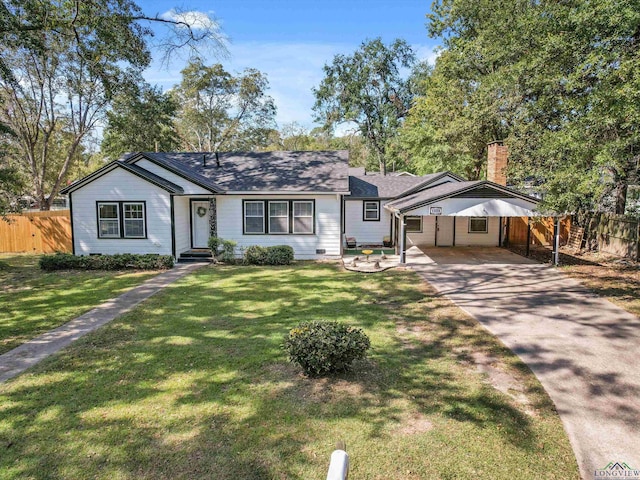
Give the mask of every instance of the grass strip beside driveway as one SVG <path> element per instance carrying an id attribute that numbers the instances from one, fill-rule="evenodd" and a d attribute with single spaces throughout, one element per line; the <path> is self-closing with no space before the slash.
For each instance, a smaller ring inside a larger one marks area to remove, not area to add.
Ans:
<path id="1" fill-rule="evenodd" d="M 563 266 L 563 271 L 575 278 L 596 294 L 609 300 L 628 312 L 640 317 L 640 266 L 621 266 L 609 264 L 600 265 L 580 264 Z"/>
<path id="2" fill-rule="evenodd" d="M 65 323 L 154 276 L 157 272 L 62 271 L 44 272 L 38 266 L 39 256 L 31 255 L 0 255 L 0 355 L 41 334 Z"/>
<path id="3" fill-rule="evenodd" d="M 335 441 L 345 440 L 352 464 L 350 477 L 363 479 L 486 478 L 499 479 L 578 478 L 575 459 L 554 407 L 531 372 L 473 320 L 422 284 L 413 272 L 396 270 L 374 275 L 347 273 L 333 265 L 305 263 L 290 267 L 204 267 L 167 288 L 130 313 L 86 337 L 62 353 L 0 387 L 0 478 L 72 478 L 137 479 L 141 478 L 294 479 L 324 478 Z M 372 340 L 372 356 L 349 373 L 335 378 L 308 379 L 289 363 L 280 346 L 286 332 L 300 321 L 311 319 L 339 320 L 363 328 Z"/>

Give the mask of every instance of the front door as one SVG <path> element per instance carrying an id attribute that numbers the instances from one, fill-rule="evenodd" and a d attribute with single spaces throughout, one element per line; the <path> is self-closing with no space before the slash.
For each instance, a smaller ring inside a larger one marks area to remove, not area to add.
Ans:
<path id="1" fill-rule="evenodd" d="M 436 246 L 442 246 L 444 247 L 453 246 L 454 234 L 454 223 L 455 217 L 451 216 L 436 216 Z"/>
<path id="2" fill-rule="evenodd" d="M 193 201 L 191 204 L 191 216 L 192 248 L 208 248 L 208 243 L 210 230 L 209 217 L 209 201 Z"/>

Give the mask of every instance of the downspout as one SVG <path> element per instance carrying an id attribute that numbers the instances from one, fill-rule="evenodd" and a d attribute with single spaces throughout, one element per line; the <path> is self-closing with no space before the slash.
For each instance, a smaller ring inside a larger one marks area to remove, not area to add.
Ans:
<path id="1" fill-rule="evenodd" d="M 175 212 L 174 195 L 170 193 L 170 211 L 171 233 L 171 254 L 173 258 L 177 261 L 176 252 L 176 240 L 175 217 Z"/>
<path id="2" fill-rule="evenodd" d="M 340 204 L 340 236 L 339 234 L 340 242 L 340 247 L 339 249 L 341 258 L 344 254 L 344 246 L 346 242 L 345 214 L 345 200 L 344 195 L 336 194 L 336 196 Z"/>
<path id="3" fill-rule="evenodd" d="M 75 241 L 74 228 L 73 204 L 72 197 L 72 192 L 70 192 L 68 196 L 69 200 L 69 209 L 70 219 L 71 235 L 72 251 L 72 255 L 76 255 Z"/>

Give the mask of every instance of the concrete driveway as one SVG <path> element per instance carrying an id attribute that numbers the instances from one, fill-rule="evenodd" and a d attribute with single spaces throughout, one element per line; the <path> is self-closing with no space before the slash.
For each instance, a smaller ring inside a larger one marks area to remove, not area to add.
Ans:
<path id="1" fill-rule="evenodd" d="M 602 469 L 611 462 L 620 462 L 640 471 L 640 319 L 589 292 L 579 283 L 552 266 L 538 264 L 500 248 L 435 248 L 420 250 L 413 246 L 407 257 L 407 263 L 438 290 L 478 320 L 491 332 L 499 338 L 533 370 L 554 402 L 566 429 L 584 479 L 596 479 L 595 470 Z"/>

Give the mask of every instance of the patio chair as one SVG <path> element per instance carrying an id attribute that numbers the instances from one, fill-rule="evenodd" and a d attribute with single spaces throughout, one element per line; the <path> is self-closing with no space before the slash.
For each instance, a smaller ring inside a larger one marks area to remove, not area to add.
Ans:
<path id="1" fill-rule="evenodd" d="M 345 240 L 347 249 L 348 248 L 356 248 L 357 244 L 356 239 L 355 237 L 346 237 Z"/>

